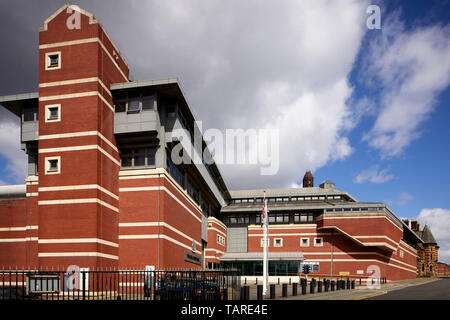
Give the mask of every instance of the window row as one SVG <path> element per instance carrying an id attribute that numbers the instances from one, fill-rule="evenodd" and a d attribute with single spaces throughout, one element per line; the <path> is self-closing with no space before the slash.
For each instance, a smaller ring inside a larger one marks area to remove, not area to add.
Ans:
<path id="1" fill-rule="evenodd" d="M 325 212 L 346 212 L 371 211 L 381 211 L 384 209 L 381 207 L 355 207 L 353 208 L 331 208 L 325 209 Z"/>
<path id="2" fill-rule="evenodd" d="M 134 96 L 130 96 L 124 99 L 119 99 L 115 101 L 115 112 L 120 113 L 125 112 L 129 114 L 132 113 L 138 113 L 142 111 L 152 110 L 155 108 L 156 100 L 156 95 L 145 96 L 143 95 L 138 95 Z"/>
<path id="3" fill-rule="evenodd" d="M 303 213 L 269 213 L 269 224 L 279 224 L 302 223 L 315 223 L 315 214 L 312 212 L 305 212 Z M 261 217 L 258 213 L 257 215 L 231 215 L 223 218 L 223 222 L 227 225 L 261 224 Z"/>
<path id="4" fill-rule="evenodd" d="M 322 247 L 323 245 L 323 238 L 321 237 L 315 237 L 313 240 L 313 246 L 316 247 Z M 282 247 L 283 245 L 283 238 L 273 238 L 273 246 L 276 247 Z M 301 238 L 300 241 L 300 247 L 309 247 L 310 245 L 310 238 Z M 260 246 L 264 248 L 264 238 L 260 238 Z M 268 245 L 270 248 L 270 242 L 269 240 Z"/>
<path id="5" fill-rule="evenodd" d="M 146 148 L 124 149 L 120 150 L 121 166 L 123 168 L 142 167 L 155 166 L 155 158 L 156 148 L 154 147 L 152 148 Z"/>
<path id="6" fill-rule="evenodd" d="M 327 196 L 313 196 L 291 197 L 273 197 L 267 198 L 267 202 L 271 203 L 282 202 L 292 202 L 303 201 L 336 200 L 340 200 L 344 198 L 340 195 L 335 196 L 329 195 L 325 195 Z M 233 204 L 252 203 L 261 203 L 263 202 L 263 198 L 243 198 L 239 199 L 234 199 L 230 202 Z"/>

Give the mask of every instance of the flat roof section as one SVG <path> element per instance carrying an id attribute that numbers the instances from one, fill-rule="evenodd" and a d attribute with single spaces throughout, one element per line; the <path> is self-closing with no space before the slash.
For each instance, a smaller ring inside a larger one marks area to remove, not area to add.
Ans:
<path id="1" fill-rule="evenodd" d="M 220 258 L 221 261 L 242 261 L 263 260 L 263 252 L 225 252 Z M 287 260 L 301 261 L 305 260 L 302 252 L 274 252 L 268 251 L 268 260 L 276 261 Z"/>
<path id="2" fill-rule="evenodd" d="M 268 189 L 261 189 L 239 190 L 230 190 L 230 194 L 233 199 L 250 198 L 260 198 L 264 197 L 264 191 L 267 198 L 274 197 L 313 196 L 336 195 L 343 195 L 348 196 L 351 200 L 356 201 L 356 199 L 346 192 L 330 188 L 312 187 L 306 188 L 290 188 Z"/>
<path id="3" fill-rule="evenodd" d="M 38 92 L 33 92 L 31 93 L 16 94 L 14 95 L 0 96 L 0 105 L 4 106 L 8 110 L 20 118 L 22 114 L 22 110 L 24 106 L 38 106 Z"/>

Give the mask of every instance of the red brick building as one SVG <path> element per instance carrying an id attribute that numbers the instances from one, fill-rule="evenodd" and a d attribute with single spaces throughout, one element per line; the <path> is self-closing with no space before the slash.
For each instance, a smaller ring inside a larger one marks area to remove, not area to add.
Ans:
<path id="1" fill-rule="evenodd" d="M 262 273 L 262 256 L 260 218 L 264 190 L 228 191 L 215 163 L 175 163 L 172 154 L 178 152 L 178 140 L 171 134 L 180 128 L 191 135 L 187 143 L 207 150 L 205 142 L 197 134 L 195 120 L 177 79 L 130 81 L 128 65 L 106 32 L 92 14 L 68 4 L 62 7 L 46 20 L 39 33 L 39 86 L 37 92 L 0 97 L 0 104 L 20 118 L 22 149 L 28 154 L 28 176 L 24 186 L 0 186 L 0 267 L 61 267 L 76 265 L 85 268 L 112 267 L 199 268 L 237 267 L 245 274 L 257 276 Z M 391 280 L 414 278 L 417 273 L 417 245 L 424 242 L 384 204 L 359 202 L 347 193 L 336 189 L 334 183 L 327 181 L 315 188 L 311 172 L 304 178 L 304 188 L 266 190 L 269 213 L 269 273 L 274 276 L 299 275 L 300 263 L 311 263 L 315 275 L 338 275 L 386 277 Z M 189 157 L 189 148 L 184 147 L 182 155 Z"/>

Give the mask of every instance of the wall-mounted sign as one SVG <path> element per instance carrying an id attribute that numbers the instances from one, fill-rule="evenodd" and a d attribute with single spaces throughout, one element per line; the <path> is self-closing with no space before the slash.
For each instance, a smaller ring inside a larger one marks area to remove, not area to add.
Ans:
<path id="1" fill-rule="evenodd" d="M 340 272 L 339 275 L 342 276 L 349 276 L 350 274 L 350 272 Z"/>
<path id="2" fill-rule="evenodd" d="M 196 245 L 195 241 L 192 241 L 192 252 L 195 253 L 196 251 Z"/>
<path id="3" fill-rule="evenodd" d="M 188 251 L 185 251 L 184 254 L 184 259 L 185 261 L 200 265 L 201 265 L 201 257 L 192 253 Z"/>
<path id="4" fill-rule="evenodd" d="M 302 262 L 300 265 L 300 270 L 303 270 L 303 266 L 306 265 L 310 265 L 309 272 L 319 272 L 319 267 L 320 263 L 318 262 L 311 262 L 307 261 L 309 262 Z"/>

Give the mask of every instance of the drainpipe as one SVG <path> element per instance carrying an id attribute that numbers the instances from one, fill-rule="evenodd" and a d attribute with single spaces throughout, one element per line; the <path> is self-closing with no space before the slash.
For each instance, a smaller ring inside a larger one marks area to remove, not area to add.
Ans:
<path id="1" fill-rule="evenodd" d="M 157 265 L 158 269 L 156 270 L 160 270 L 160 173 L 158 173 L 158 231 L 157 256 Z"/>

